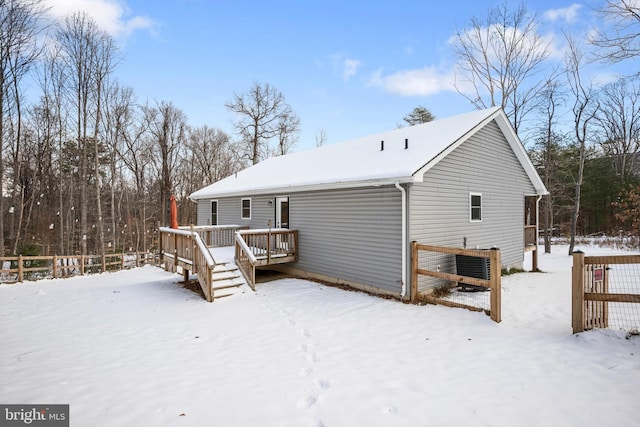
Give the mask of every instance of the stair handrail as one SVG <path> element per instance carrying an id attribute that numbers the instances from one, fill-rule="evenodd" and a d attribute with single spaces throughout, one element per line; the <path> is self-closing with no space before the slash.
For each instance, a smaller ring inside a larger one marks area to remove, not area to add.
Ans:
<path id="1" fill-rule="evenodd" d="M 253 252 L 246 242 L 242 236 L 243 233 L 239 232 L 236 232 L 236 240 L 243 250 L 247 255 L 252 264 L 256 264 L 257 263 L 257 259 L 254 254 Z"/>
<path id="2" fill-rule="evenodd" d="M 159 230 L 164 233 L 173 234 L 177 237 L 179 235 L 189 237 L 193 239 L 193 248 L 191 256 L 191 261 L 194 268 L 193 273 L 197 274 L 199 284 L 208 302 L 213 302 L 212 275 L 216 263 L 211 253 L 197 232 L 170 228 L 162 226 Z M 204 265 L 201 265 L 199 255 L 201 255 L 204 261 Z M 173 262 L 177 262 L 176 258 Z"/>
<path id="3" fill-rule="evenodd" d="M 248 245 L 242 236 L 241 232 L 237 231 L 235 235 L 236 248 L 235 255 L 235 261 L 241 273 L 249 286 L 255 291 L 255 266 L 257 263 L 257 259 Z M 248 261 L 248 266 L 247 264 L 240 255 L 241 251 L 246 257 Z"/>
<path id="4" fill-rule="evenodd" d="M 211 253 L 206 246 L 197 232 L 188 230 L 180 229 L 175 229 L 167 227 L 160 227 L 158 231 L 180 235 L 191 236 L 198 247 L 202 252 L 207 262 L 210 267 L 215 267 L 216 263 Z"/>

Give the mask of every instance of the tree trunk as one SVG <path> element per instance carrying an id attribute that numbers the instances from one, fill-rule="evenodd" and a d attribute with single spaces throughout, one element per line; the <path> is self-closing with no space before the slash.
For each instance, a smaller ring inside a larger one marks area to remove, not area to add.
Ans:
<path id="1" fill-rule="evenodd" d="M 574 249 L 577 230 L 577 225 L 580 209 L 581 187 L 583 179 L 586 150 L 586 145 L 584 141 L 581 140 L 579 162 L 579 167 L 575 190 L 575 199 L 571 217 L 571 221 L 570 240 L 568 254 L 572 256 Z"/>

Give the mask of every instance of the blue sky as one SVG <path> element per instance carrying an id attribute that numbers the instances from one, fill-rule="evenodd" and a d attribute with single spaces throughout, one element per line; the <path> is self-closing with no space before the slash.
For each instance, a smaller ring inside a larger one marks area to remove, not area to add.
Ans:
<path id="1" fill-rule="evenodd" d="M 453 50 L 449 41 L 456 31 L 465 28 L 473 16 L 484 18 L 489 7 L 502 4 L 502 0 L 441 2 L 396 0 L 392 1 L 336 1 L 154 0 L 50 0 L 52 15 L 58 17 L 75 10 L 85 10 L 116 39 L 124 58 L 115 72 L 122 84 L 133 88 L 140 102 L 147 100 L 169 101 L 185 112 L 191 125 L 217 127 L 233 136 L 232 115 L 223 107 L 235 94 L 245 92 L 254 82 L 269 83 L 281 91 L 300 118 L 302 128 L 296 151 L 313 147 L 319 130 L 325 130 L 328 144 L 394 129 L 414 107 L 421 105 L 431 110 L 436 117 L 445 117 L 474 110 L 472 105 L 453 89 Z M 561 54 L 561 29 L 569 28 L 583 34 L 599 24 L 593 10 L 604 4 L 604 0 L 571 1 L 537 0 L 527 5 L 542 18 L 541 32 L 552 44 L 555 56 Z M 607 75 L 628 70 L 594 69 L 594 74 Z"/>

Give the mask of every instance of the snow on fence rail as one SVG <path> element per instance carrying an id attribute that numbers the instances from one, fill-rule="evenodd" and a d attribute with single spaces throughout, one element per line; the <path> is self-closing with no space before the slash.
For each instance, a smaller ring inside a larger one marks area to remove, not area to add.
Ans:
<path id="1" fill-rule="evenodd" d="M 419 300 L 447 306 L 464 308 L 476 311 L 484 311 L 496 322 L 501 322 L 501 262 L 500 251 L 495 248 L 484 250 L 479 249 L 473 250 L 459 248 L 441 247 L 420 244 L 414 241 L 412 245 L 412 264 L 411 293 L 413 301 Z"/>
<path id="2" fill-rule="evenodd" d="M 156 253 L 135 252 L 135 253 L 95 255 L 64 255 L 42 256 L 20 256 L 0 257 L 0 283 L 10 283 L 21 282 L 25 280 L 36 280 L 46 278 L 58 278 L 120 270 L 132 268 L 148 264 L 157 265 Z"/>
<path id="3" fill-rule="evenodd" d="M 586 256 L 581 250 L 573 253 L 572 290 L 572 324 L 573 332 L 577 333 L 596 328 L 614 328 L 636 333 L 640 330 L 640 255 L 598 256 Z"/>

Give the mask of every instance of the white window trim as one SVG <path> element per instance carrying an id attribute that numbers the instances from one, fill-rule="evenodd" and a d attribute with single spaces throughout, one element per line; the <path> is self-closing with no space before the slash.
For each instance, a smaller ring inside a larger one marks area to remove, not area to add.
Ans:
<path id="1" fill-rule="evenodd" d="M 216 224 L 211 224 L 209 225 L 216 226 L 217 226 L 219 222 L 219 207 L 218 200 L 211 200 L 211 202 L 210 206 L 212 207 L 214 202 L 215 202 L 216 209 L 215 213 L 216 219 Z M 210 211 L 209 220 L 211 220 L 211 215 L 213 212 L 213 210 L 211 208 Z"/>
<path id="2" fill-rule="evenodd" d="M 241 201 L 241 219 L 246 220 L 251 220 L 252 212 L 252 199 L 250 198 L 242 198 Z M 243 205 L 245 200 L 248 200 L 249 202 L 249 215 L 248 217 L 244 217 L 243 214 L 244 214 L 244 210 Z"/>
<path id="3" fill-rule="evenodd" d="M 482 222 L 483 220 L 483 200 L 482 193 L 473 192 L 469 192 L 469 221 L 472 222 Z M 473 219 L 472 210 L 473 212 L 472 197 L 474 196 L 479 196 L 480 198 L 480 219 Z"/>

